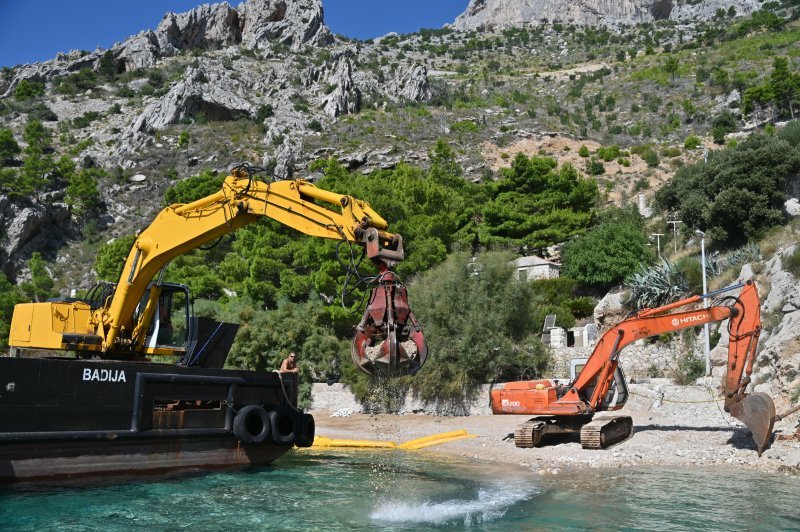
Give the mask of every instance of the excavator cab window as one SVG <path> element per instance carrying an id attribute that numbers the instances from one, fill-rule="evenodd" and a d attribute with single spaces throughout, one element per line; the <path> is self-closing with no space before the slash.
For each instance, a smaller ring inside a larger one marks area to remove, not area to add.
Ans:
<path id="1" fill-rule="evenodd" d="M 618 365 L 615 371 L 607 392 L 601 403 L 597 409 L 599 411 L 620 409 L 626 403 L 629 393 L 622 368 Z M 571 362 L 570 373 L 571 381 L 574 382 L 585 367 L 588 359 L 573 359 Z M 588 401 L 593 395 L 597 382 L 597 378 L 594 378 L 583 390 L 584 400 Z"/>
<path id="2" fill-rule="evenodd" d="M 152 319 L 148 328 L 146 344 L 148 348 L 156 348 L 185 349 L 188 344 L 190 321 L 190 300 L 188 288 L 182 285 L 164 283 Z M 149 290 L 142 299 L 137 311 L 137 315 L 145 308 L 149 295 Z"/>
<path id="3" fill-rule="evenodd" d="M 164 286 L 159 299 L 157 313 L 158 320 L 154 320 L 154 324 L 158 326 L 158 332 L 156 336 L 156 345 L 166 347 L 185 347 L 187 343 L 188 325 L 189 314 L 188 309 L 188 294 L 179 287 Z"/>

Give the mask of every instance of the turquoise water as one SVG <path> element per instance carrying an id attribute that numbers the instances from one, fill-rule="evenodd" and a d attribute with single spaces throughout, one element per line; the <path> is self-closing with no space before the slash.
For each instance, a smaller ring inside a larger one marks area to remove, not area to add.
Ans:
<path id="1" fill-rule="evenodd" d="M 0 489 L 0 530 L 29 530 L 265 530 L 507 530 L 632 529 L 667 530 L 800 529 L 800 478 L 747 471 L 704 469 L 593 470 L 542 477 L 527 469 L 482 465 L 410 453 L 334 452 L 306 451 L 289 453 L 273 466 L 253 471 L 189 475 L 167 480 L 49 486 L 19 486 Z"/>

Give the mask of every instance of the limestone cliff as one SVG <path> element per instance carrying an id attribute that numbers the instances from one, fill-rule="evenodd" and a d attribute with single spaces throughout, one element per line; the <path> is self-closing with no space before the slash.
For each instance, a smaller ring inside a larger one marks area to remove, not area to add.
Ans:
<path id="1" fill-rule="evenodd" d="M 454 22 L 453 27 L 462 30 L 473 30 L 479 28 L 501 28 L 531 26 L 549 23 L 567 23 L 581 25 L 616 27 L 626 25 L 632 25 L 666 19 L 677 20 L 699 20 L 713 18 L 719 9 L 727 11 L 732 7 L 738 15 L 748 15 L 760 7 L 760 2 L 753 0 L 702 0 L 698 2 L 689 2 L 682 0 L 578 0 L 574 1 L 558 0 L 471 0 L 469 6 Z"/>

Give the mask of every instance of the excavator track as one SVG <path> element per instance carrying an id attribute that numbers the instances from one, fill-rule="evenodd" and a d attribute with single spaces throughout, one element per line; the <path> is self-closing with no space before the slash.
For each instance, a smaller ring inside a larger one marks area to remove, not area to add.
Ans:
<path id="1" fill-rule="evenodd" d="M 628 416 L 616 416 L 612 417 L 605 417 L 593 420 L 582 427 L 580 435 L 581 444 L 584 449 L 604 449 L 619 442 L 623 441 L 632 435 L 633 429 L 632 417 Z"/>
<path id="2" fill-rule="evenodd" d="M 542 436 L 542 431 L 546 423 L 545 421 L 534 418 L 517 427 L 514 433 L 514 440 L 516 447 L 523 448 L 534 448 L 540 444 Z"/>
<path id="3" fill-rule="evenodd" d="M 537 447 L 543 444 L 543 440 L 551 439 L 560 435 L 569 434 L 574 434 L 580 432 L 582 427 L 591 419 L 591 415 L 587 416 L 538 416 L 530 419 L 516 428 L 514 435 L 515 446 L 522 448 L 530 448 Z"/>

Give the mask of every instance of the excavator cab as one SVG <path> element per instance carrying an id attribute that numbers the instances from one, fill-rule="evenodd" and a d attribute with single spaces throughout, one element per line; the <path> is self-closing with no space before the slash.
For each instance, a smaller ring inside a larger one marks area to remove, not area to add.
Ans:
<path id="1" fill-rule="evenodd" d="M 188 287 L 180 284 L 165 283 L 160 286 L 160 293 L 155 301 L 156 306 L 152 313 L 152 318 L 148 327 L 145 343 L 147 353 L 156 354 L 181 355 L 185 353 L 189 342 L 191 323 L 191 300 Z M 148 291 L 142 299 L 136 311 L 137 320 L 145 310 L 152 293 Z"/>
<path id="2" fill-rule="evenodd" d="M 598 406 L 597 411 L 611 411 L 621 409 L 627 401 L 629 394 L 624 373 L 621 366 L 619 364 L 616 368 L 607 392 Z M 588 362 L 588 358 L 579 358 L 570 360 L 570 376 L 571 382 L 575 382 Z M 587 399 L 593 395 L 597 382 L 596 376 L 585 389 L 585 394 Z"/>

